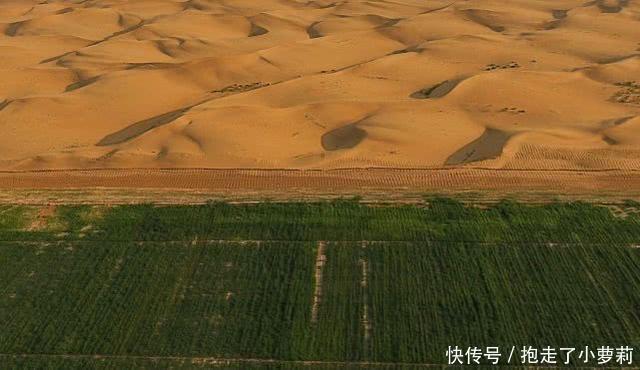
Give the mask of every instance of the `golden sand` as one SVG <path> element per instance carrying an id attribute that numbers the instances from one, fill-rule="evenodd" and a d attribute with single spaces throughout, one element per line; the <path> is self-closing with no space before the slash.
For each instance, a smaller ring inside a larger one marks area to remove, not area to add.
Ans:
<path id="1" fill-rule="evenodd" d="M 454 166 L 511 169 L 640 169 L 640 1 L 582 0 L 341 0 L 112 0 L 62 1 L 2 0 L 0 10 L 0 170 L 63 168 L 153 168 L 157 167 L 319 169 L 366 167 L 435 168 Z"/>

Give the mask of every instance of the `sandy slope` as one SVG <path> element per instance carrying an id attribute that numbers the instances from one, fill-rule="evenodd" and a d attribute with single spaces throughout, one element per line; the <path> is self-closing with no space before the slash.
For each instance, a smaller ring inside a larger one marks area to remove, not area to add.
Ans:
<path id="1" fill-rule="evenodd" d="M 301 168 L 388 167 L 431 167 L 458 166 L 515 169 L 640 169 L 640 1 L 634 0 L 192 0 L 1 0 L 0 10 L 0 169 L 119 167 Z"/>

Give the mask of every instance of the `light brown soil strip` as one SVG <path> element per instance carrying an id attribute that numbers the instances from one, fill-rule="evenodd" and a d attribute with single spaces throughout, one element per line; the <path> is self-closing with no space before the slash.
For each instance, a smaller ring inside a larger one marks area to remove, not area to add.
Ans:
<path id="1" fill-rule="evenodd" d="M 315 285 L 313 298 L 313 302 L 311 312 L 311 321 L 314 325 L 318 320 L 318 311 L 322 298 L 322 293 L 323 273 L 324 267 L 326 263 L 326 256 L 325 254 L 326 242 L 319 240 L 317 248 L 317 254 L 315 268 Z"/>
<path id="2" fill-rule="evenodd" d="M 199 191 L 210 199 L 220 196 L 229 197 L 234 194 L 254 199 L 263 199 L 267 196 L 283 199 L 295 198 L 296 194 L 320 197 L 324 195 L 373 194 L 413 194 L 427 193 L 450 194 L 462 192 L 496 192 L 501 194 L 544 193 L 545 196 L 579 194 L 583 197 L 600 198 L 605 194 L 621 199 L 636 199 L 640 194 L 640 171 L 632 170 L 542 170 L 530 169 L 520 170 L 477 168 L 450 168 L 416 169 L 383 168 L 320 170 L 186 169 L 109 169 L 18 171 L 0 171 L 0 190 L 0 198 L 18 195 L 18 189 L 23 189 L 23 196 L 36 193 L 36 189 L 46 190 L 57 189 L 63 191 L 92 192 L 97 195 L 119 189 L 125 195 L 156 190 L 155 198 L 163 192 L 174 192 L 174 197 L 189 197 L 189 192 Z M 139 194 L 131 197 L 132 202 L 141 198 Z M 102 199 L 97 203 L 104 203 L 108 201 Z M 185 190 L 181 195 L 179 189 Z"/>

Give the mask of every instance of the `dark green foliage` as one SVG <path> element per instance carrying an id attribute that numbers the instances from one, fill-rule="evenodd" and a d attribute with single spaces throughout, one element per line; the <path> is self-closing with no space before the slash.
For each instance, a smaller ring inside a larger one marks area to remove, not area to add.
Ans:
<path id="1" fill-rule="evenodd" d="M 482 345 L 506 347 L 527 345 L 560 347 L 595 346 L 599 344 L 640 346 L 640 314 L 636 309 L 640 304 L 640 251 L 614 246 L 533 247 L 527 246 L 482 246 L 458 243 L 425 245 L 419 242 L 400 246 L 385 244 L 366 248 L 370 271 L 369 295 L 373 313 L 373 359 L 379 361 L 422 362 L 439 359 L 442 349 L 454 344 L 463 347 Z"/>
<path id="2" fill-rule="evenodd" d="M 624 202 L 624 206 L 627 207 L 631 207 L 640 208 L 640 202 L 633 200 L 627 200 Z"/>
<path id="3" fill-rule="evenodd" d="M 613 217 L 606 208 L 580 203 L 529 206 L 511 202 L 503 202 L 486 209 L 464 207 L 461 203 L 447 199 L 432 199 L 427 208 L 412 206 L 388 207 L 368 207 L 351 200 L 320 203 L 296 203 L 288 204 L 268 203 L 244 205 L 231 205 L 223 203 L 212 203 L 201 206 L 184 206 L 158 207 L 150 205 L 122 206 L 110 209 L 98 218 L 90 215 L 90 208 L 86 206 L 58 206 L 54 219 L 48 221 L 58 226 L 34 232 L 17 231 L 25 226 L 24 210 L 13 208 L 3 217 L 0 213 L 0 240 L 48 240 L 60 238 L 61 230 L 65 239 L 82 239 L 118 241 L 137 240 L 176 241 L 197 239 L 282 240 L 305 241 L 328 240 L 382 240 L 469 241 L 491 243 L 502 241 L 513 243 L 543 243 L 550 240 L 572 243 L 632 242 L 640 238 L 639 218 L 634 215 L 625 219 Z M 83 229 L 90 225 L 90 233 Z"/>
<path id="4" fill-rule="evenodd" d="M 59 206 L 52 221 L 66 231 L 27 231 L 23 208 L 0 208 L 0 305 L 0 368 L 58 369 L 199 368 L 206 366 L 188 359 L 205 357 L 284 360 L 270 364 L 244 363 L 209 365 L 213 368 L 246 369 L 299 369 L 309 367 L 293 361 L 383 362 L 406 365 L 369 365 L 364 368 L 410 368 L 409 363 L 444 363 L 446 346 L 535 346 L 628 345 L 640 348 L 640 224 L 638 216 L 614 217 L 608 209 L 584 203 L 551 204 L 534 206 L 505 201 L 486 208 L 469 207 L 450 199 L 432 198 L 426 206 L 365 206 L 354 200 L 314 203 L 232 205 L 218 202 L 200 206 L 121 206 L 95 213 L 89 206 Z M 325 245 L 321 295 L 316 322 L 312 321 L 316 261 L 320 240 Z M 311 369 L 362 368 L 351 364 L 315 364 Z M 117 356 L 100 358 L 56 357 L 65 354 Z M 43 357 L 16 357 L 11 354 L 47 354 Z"/>
<path id="5" fill-rule="evenodd" d="M 433 198 L 425 208 L 415 206 L 381 207 L 370 207 L 351 200 L 316 203 L 268 203 L 233 205 L 222 203 L 211 203 L 199 206 L 175 206 L 159 207 L 151 205 L 121 206 L 108 210 L 98 219 L 92 221 L 92 233 L 80 232 L 85 225 L 88 211 L 86 206 L 60 207 L 57 211 L 58 222 L 68 228 L 66 239 L 84 239 L 118 241 L 174 241 L 199 239 L 308 241 L 327 240 L 355 241 L 365 240 L 433 241 L 528 244 L 543 244 L 549 242 L 580 243 L 632 243 L 640 240 L 640 218 L 633 214 L 626 218 L 615 218 L 607 208 L 585 203 L 556 203 L 544 205 L 526 205 L 506 200 L 485 209 L 470 207 L 451 199 Z M 26 232 L 4 231 L 0 227 L 0 240 L 16 240 L 51 239 L 55 237 L 52 232 Z"/>
<path id="6" fill-rule="evenodd" d="M 71 245 L 30 246 L 5 244 L 0 247 L 0 259 L 3 267 L 0 271 L 0 322 L 4 323 L 0 336 L 1 353 L 108 353 L 146 355 L 202 355 L 211 352 L 223 356 L 290 357 L 299 323 L 308 322 L 312 249 L 298 244 L 227 245 L 153 244 L 138 245 L 134 243 L 78 243 Z"/>

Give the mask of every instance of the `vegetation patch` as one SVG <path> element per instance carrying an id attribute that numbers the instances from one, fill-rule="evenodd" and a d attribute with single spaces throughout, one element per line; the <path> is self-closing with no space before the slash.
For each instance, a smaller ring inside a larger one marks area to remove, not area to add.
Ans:
<path id="1" fill-rule="evenodd" d="M 207 367 L 254 369 L 415 368 L 421 364 L 444 364 L 447 346 L 539 346 L 571 347 L 604 345 L 639 347 L 640 267 L 640 215 L 632 213 L 621 219 L 605 207 L 581 203 L 529 205 L 506 201 L 482 208 L 470 207 L 449 198 L 431 198 L 422 206 L 411 205 L 370 207 L 350 200 L 314 203 L 211 204 L 196 206 L 131 205 L 106 208 L 83 206 L 57 206 L 52 219 L 65 229 L 29 229 L 28 207 L 0 207 L 0 323 L 0 368 L 163 368 L 186 369 Z"/>

